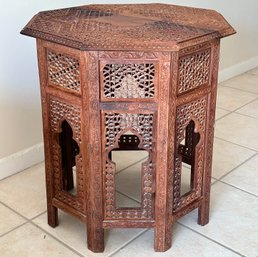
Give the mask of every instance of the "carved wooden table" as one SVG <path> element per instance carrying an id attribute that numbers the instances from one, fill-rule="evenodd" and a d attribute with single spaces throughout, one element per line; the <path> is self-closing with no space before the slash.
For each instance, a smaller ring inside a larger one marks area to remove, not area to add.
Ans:
<path id="1" fill-rule="evenodd" d="M 198 207 L 198 224 L 205 225 L 209 220 L 210 187 L 213 138 L 220 38 L 235 33 L 234 29 L 216 11 L 161 4 L 140 5 L 88 5 L 79 7 L 42 12 L 36 15 L 20 33 L 38 38 L 37 39 L 44 131 L 48 218 L 49 226 L 55 227 L 58 223 L 57 209 L 61 209 L 75 216 L 87 224 L 88 248 L 95 252 L 104 251 L 104 228 L 154 228 L 155 236 L 155 251 L 164 251 L 171 248 L 172 226 L 179 218 Z M 141 179 L 141 206 L 132 208 L 116 207 L 115 184 L 116 163 L 112 159 L 111 152 L 118 150 L 146 150 L 149 158 L 142 164 Z M 191 170 L 190 189 L 183 194 L 181 188 L 182 163 L 187 164 Z"/>

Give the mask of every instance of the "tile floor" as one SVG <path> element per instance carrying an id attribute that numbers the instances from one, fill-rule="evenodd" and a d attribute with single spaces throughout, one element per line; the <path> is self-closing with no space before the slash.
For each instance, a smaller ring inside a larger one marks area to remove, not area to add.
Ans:
<path id="1" fill-rule="evenodd" d="M 60 224 L 57 228 L 53 229 L 48 226 L 46 220 L 46 204 L 44 178 L 44 165 L 40 164 L 0 181 L 0 257 L 49 257 L 102 256 L 125 257 L 137 256 L 141 257 L 145 256 L 216 257 L 239 256 L 258 257 L 258 68 L 248 72 L 220 84 L 218 92 L 217 119 L 215 133 L 211 209 L 210 223 L 203 227 L 196 224 L 197 214 L 195 210 L 183 218 L 174 226 L 173 247 L 165 253 L 154 253 L 153 248 L 153 230 L 141 229 L 119 229 L 107 230 L 105 236 L 106 247 L 104 254 L 95 254 L 86 249 L 86 226 L 75 219 L 60 211 L 59 216 Z M 132 190 L 132 187 L 126 188 L 126 184 L 133 183 L 133 174 L 145 156 L 140 153 L 136 157 L 132 157 L 127 163 L 123 162 L 117 164 L 120 171 L 116 177 L 119 184 L 117 196 L 119 205 L 137 206 L 139 199 L 139 192 Z"/>

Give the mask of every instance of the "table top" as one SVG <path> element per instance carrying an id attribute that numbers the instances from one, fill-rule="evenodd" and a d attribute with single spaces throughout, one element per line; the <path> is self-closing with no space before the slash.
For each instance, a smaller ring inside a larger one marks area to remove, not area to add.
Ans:
<path id="1" fill-rule="evenodd" d="M 57 43 L 81 50 L 129 50 L 170 51 L 177 50 L 181 48 L 210 40 L 227 36 L 235 33 L 234 29 L 230 26 L 223 16 L 215 11 L 211 10 L 187 7 L 165 4 L 127 4 L 123 5 L 113 4 L 108 5 L 88 5 L 76 7 L 41 12 L 34 16 L 32 19 L 21 32 L 23 34 Z"/>

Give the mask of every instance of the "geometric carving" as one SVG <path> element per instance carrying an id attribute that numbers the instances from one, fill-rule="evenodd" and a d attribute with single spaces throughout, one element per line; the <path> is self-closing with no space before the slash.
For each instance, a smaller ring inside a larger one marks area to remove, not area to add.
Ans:
<path id="1" fill-rule="evenodd" d="M 145 149 L 151 149 L 152 147 L 152 134 L 153 118 L 153 114 L 139 114 L 117 113 L 105 113 L 105 117 L 106 139 L 106 148 L 109 148 L 110 146 L 114 146 L 116 139 L 117 135 L 123 130 L 127 128 L 132 128 L 134 133 L 135 130 L 142 138 L 142 144 Z"/>
<path id="2" fill-rule="evenodd" d="M 200 140 L 204 137 L 206 127 L 207 97 L 204 97 L 191 102 L 177 107 L 176 115 L 176 141 L 175 150 L 174 171 L 173 210 L 174 212 L 184 207 L 200 197 L 202 188 L 202 177 L 204 165 L 204 140 Z M 182 161 L 192 165 L 191 177 L 191 187 L 192 189 L 190 193 L 181 196 L 181 185 L 182 165 Z M 180 143 L 185 139 L 185 147 Z M 195 133 L 196 130 L 199 133 Z"/>
<path id="3" fill-rule="evenodd" d="M 103 80 L 104 88 L 104 96 L 108 98 L 154 98 L 154 82 L 155 68 L 153 63 L 147 63 L 135 64 L 106 64 L 103 69 L 103 73 L 104 81 Z"/>
<path id="4" fill-rule="evenodd" d="M 81 212 L 85 212 L 86 211 L 84 207 L 85 206 L 84 201 L 84 184 L 83 180 L 82 161 L 82 157 L 80 153 L 76 157 L 76 175 L 77 181 L 76 196 L 75 196 L 68 192 L 63 190 L 62 175 L 62 163 L 60 162 L 62 154 L 61 149 L 58 143 L 53 143 L 51 147 L 51 153 L 53 172 L 54 192 L 54 196 L 55 198 Z"/>
<path id="5" fill-rule="evenodd" d="M 115 164 L 109 158 L 111 151 L 125 147 L 126 148 L 131 146 L 126 146 L 126 137 L 131 138 L 130 142 L 133 138 L 135 143 L 131 143 L 132 150 L 146 150 L 151 153 L 153 140 L 152 136 L 153 130 L 153 114 L 142 114 L 120 113 L 104 113 L 105 121 L 105 139 L 106 143 L 105 145 L 106 153 L 103 157 L 106 164 L 105 169 L 104 181 L 105 201 L 105 219 L 153 219 L 154 212 L 153 211 L 153 172 L 152 155 L 149 153 L 148 159 L 142 163 L 142 187 L 141 208 L 127 208 L 125 209 L 116 207 L 115 196 L 115 177 L 116 169 Z M 126 134 L 130 131 L 130 135 Z M 122 143 L 124 140 L 124 146 Z"/>
<path id="6" fill-rule="evenodd" d="M 199 87 L 209 82 L 210 72 L 210 71 L 211 49 L 206 49 L 190 55 L 184 56 L 179 59 L 179 65 L 178 88 L 178 94 L 180 94 Z"/>
<path id="7" fill-rule="evenodd" d="M 48 75 L 49 81 L 56 85 L 76 92 L 80 92 L 80 68 L 79 61 L 76 59 L 65 55 L 60 53 L 56 53 L 52 51 L 48 50 L 47 53 L 47 57 Z"/>
<path id="8" fill-rule="evenodd" d="M 60 121 L 66 119 L 68 123 L 69 123 L 73 130 L 74 135 L 73 138 L 77 141 L 78 145 L 81 141 L 81 123 L 80 116 L 81 118 L 80 112 L 80 108 L 76 107 L 75 107 L 57 99 L 51 97 L 49 101 L 50 109 L 50 118 L 51 130 L 54 132 L 59 132 Z"/>
<path id="9" fill-rule="evenodd" d="M 129 4 L 125 5 L 112 4 L 108 5 L 91 5 L 41 12 L 32 19 L 21 33 L 37 38 L 42 98 L 46 160 L 47 201 L 48 207 L 48 222 L 53 227 L 58 226 L 57 207 L 87 222 L 88 248 L 96 253 L 104 250 L 104 228 L 119 227 L 155 227 L 155 251 L 164 251 L 170 248 L 172 224 L 180 217 L 194 208 L 199 208 L 199 224 L 204 225 L 208 223 L 213 132 L 218 64 L 219 40 L 223 37 L 234 33 L 234 30 L 220 14 L 211 10 L 161 4 Z M 115 181 L 116 167 L 111 155 L 117 150 L 146 151 L 149 158 L 141 165 L 141 205 L 134 208 L 117 208 L 116 203 Z M 180 192 L 182 167 L 182 162 L 191 162 L 193 177 L 190 191 L 185 194 Z M 75 166 L 76 176 L 76 195 L 71 194 L 72 183 L 62 183 L 68 176 L 62 173 L 65 165 L 71 171 Z M 71 151 L 71 158 L 66 159 L 65 155 Z"/>
<path id="10" fill-rule="evenodd" d="M 136 50 L 153 50 L 172 51 L 176 50 L 177 44 L 182 42 L 186 45 L 191 45 L 201 43 L 203 37 L 207 36 L 206 41 L 234 33 L 234 31 L 224 19 L 221 15 L 211 10 L 206 10 L 195 8 L 194 10 L 188 7 L 160 4 L 151 5 L 141 4 L 132 4 L 121 6 L 112 4 L 110 5 L 89 5 L 50 11 L 40 13 L 34 17 L 32 21 L 24 29 L 21 33 L 82 50 L 125 50 L 129 51 Z M 194 42 L 188 39 L 194 39 Z"/>
<path id="11" fill-rule="evenodd" d="M 50 125 L 52 137 L 51 148 L 52 167 L 53 171 L 54 191 L 55 198 L 79 211 L 84 212 L 86 211 L 84 201 L 85 196 L 84 181 L 84 176 L 82 166 L 82 155 L 79 149 L 81 141 L 81 123 L 80 114 L 81 112 L 79 107 L 75 107 L 60 100 L 50 96 L 49 103 L 49 111 Z M 61 130 L 61 127 L 64 122 L 65 121 L 72 130 L 72 139 L 74 142 L 73 153 L 76 169 L 76 186 L 77 184 L 76 193 L 76 197 L 67 191 L 65 191 L 63 179 L 63 165 L 62 160 L 63 150 L 60 145 L 62 142 L 59 134 Z M 78 147 L 75 146 L 78 144 Z"/>

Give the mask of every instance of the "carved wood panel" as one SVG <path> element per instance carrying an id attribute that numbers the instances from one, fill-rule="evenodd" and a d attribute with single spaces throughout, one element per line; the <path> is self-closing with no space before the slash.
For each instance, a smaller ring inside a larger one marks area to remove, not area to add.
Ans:
<path id="1" fill-rule="evenodd" d="M 201 86 L 206 85 L 209 83 L 211 71 L 210 67 L 211 59 L 211 49 L 209 48 L 207 49 L 201 50 L 197 52 L 186 55 L 179 58 L 178 90 L 178 94 L 181 94 L 197 88 Z"/>
<path id="2" fill-rule="evenodd" d="M 155 93 L 154 91 L 154 87 L 155 67 L 154 63 L 137 63 L 106 63 L 101 71 L 102 73 L 103 79 L 104 97 L 109 98 L 153 98 Z"/>
<path id="3" fill-rule="evenodd" d="M 84 177 L 82 167 L 82 159 L 81 150 L 76 157 L 75 164 L 76 162 L 76 189 L 77 193 L 75 197 L 68 192 L 63 190 L 62 171 L 62 157 L 61 148 L 58 141 L 58 136 L 61 131 L 61 127 L 62 121 L 66 120 L 72 128 L 73 134 L 73 138 L 77 143 L 80 148 L 81 142 L 81 111 L 79 106 L 75 106 L 62 101 L 62 100 L 49 96 L 49 114 L 50 118 L 51 138 L 51 153 L 53 173 L 54 187 L 54 197 L 66 204 L 81 212 L 85 212 L 84 205 L 84 191 L 85 193 L 84 184 Z"/>
<path id="4" fill-rule="evenodd" d="M 112 101 L 133 102 L 142 101 L 147 102 L 155 101 L 158 97 L 158 84 L 160 73 L 161 62 L 169 60 L 170 54 L 167 52 L 127 52 L 99 51 L 100 69 L 101 101 Z"/>
<path id="5" fill-rule="evenodd" d="M 80 74 L 80 66 L 79 61 L 77 58 L 69 56 L 66 54 L 48 49 L 47 52 L 47 65 L 48 77 L 49 83 L 55 86 L 61 87 L 73 92 L 80 93 L 81 89 Z"/>
<path id="6" fill-rule="evenodd" d="M 28 35 L 32 36 L 82 50 L 126 50 L 153 51 L 157 50 L 166 51 L 172 51 L 177 50 L 178 45 L 192 45 L 217 38 L 234 33 L 233 28 L 216 11 L 172 5 L 158 4 L 132 4 L 120 6 L 112 4 L 110 5 L 92 5 L 41 12 L 33 18 L 31 22 L 23 29 L 22 33 Z"/>
<path id="7" fill-rule="evenodd" d="M 104 175 L 104 190 L 105 198 L 104 196 L 105 219 L 154 219 L 153 206 L 153 196 L 154 178 L 152 148 L 153 136 L 154 113 L 132 113 L 110 112 L 103 111 L 103 124 L 102 124 L 104 133 L 103 136 L 105 137 L 103 146 L 105 154 L 103 157 Z M 109 159 L 110 150 L 119 148 L 119 142 L 120 136 L 126 132 L 130 131 L 140 138 L 139 149 L 145 150 L 149 152 L 149 156 L 142 166 L 142 197 L 141 208 L 117 208 L 115 204 L 115 174 L 116 170 L 115 163 Z"/>
<path id="8" fill-rule="evenodd" d="M 175 146 L 174 179 L 174 190 L 173 211 L 175 212 L 189 204 L 200 197 L 202 193 L 202 178 L 204 166 L 204 138 L 206 126 L 207 107 L 208 101 L 206 96 L 200 99 L 178 106 L 176 112 L 176 137 Z M 180 144 L 187 134 L 185 134 L 186 126 L 193 120 L 195 124 L 195 129 L 200 135 L 200 140 L 198 144 L 195 149 L 194 181 L 193 190 L 188 193 L 187 195 L 181 196 L 180 191 L 181 178 L 182 166 L 182 156 L 180 152 Z"/>
<path id="9" fill-rule="evenodd" d="M 87 234 L 88 248 L 95 252 L 102 252 L 104 248 L 104 228 L 117 227 L 154 227 L 155 251 L 167 251 L 171 245 L 172 226 L 177 219 L 195 208 L 199 207 L 199 223 L 203 225 L 208 223 L 213 132 L 218 64 L 218 49 L 216 45 L 221 37 L 236 33 L 221 15 L 211 10 L 160 4 L 92 5 L 41 12 L 35 16 L 21 32 L 37 38 L 45 142 L 48 219 L 49 224 L 53 227 L 58 225 L 57 208 L 63 209 L 87 222 Z M 141 206 L 132 208 L 119 208 L 116 199 L 116 189 L 115 180 L 116 166 L 112 159 L 112 152 L 122 150 L 146 150 L 149 158 L 141 165 Z M 187 159 L 193 168 L 192 172 L 194 177 L 191 181 L 191 191 L 184 194 L 180 192 L 182 168 L 182 162 L 187 163 Z M 76 164 L 77 180 L 77 196 L 70 194 L 69 186 L 65 189 L 63 181 L 69 180 L 64 174 L 64 166 L 69 167 L 70 172 Z M 73 155 L 72 162 L 65 156 L 70 156 L 70 151 Z M 64 165 L 63 159 L 70 161 Z"/>

